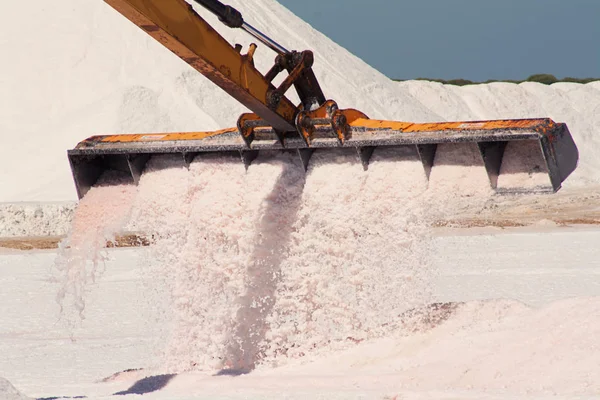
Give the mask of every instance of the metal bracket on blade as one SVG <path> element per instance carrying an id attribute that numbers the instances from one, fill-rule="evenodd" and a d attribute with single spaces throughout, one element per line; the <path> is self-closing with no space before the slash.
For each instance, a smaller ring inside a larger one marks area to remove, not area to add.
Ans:
<path id="1" fill-rule="evenodd" d="M 237 127 L 240 134 L 249 149 L 251 145 L 256 138 L 256 128 L 272 128 L 272 126 L 266 121 L 260 118 L 257 114 L 251 113 L 245 113 L 240 116 L 237 122 Z M 272 129 L 281 145 L 284 146 L 284 134 L 276 130 Z"/>
<path id="2" fill-rule="evenodd" d="M 310 147 L 315 133 L 318 128 L 332 129 L 336 136 L 340 145 L 343 145 L 346 139 L 350 137 L 350 130 L 346 116 L 342 112 L 335 101 L 331 100 L 327 100 L 323 105 L 312 111 L 301 110 L 296 119 L 296 126 L 298 131 L 308 147 Z"/>

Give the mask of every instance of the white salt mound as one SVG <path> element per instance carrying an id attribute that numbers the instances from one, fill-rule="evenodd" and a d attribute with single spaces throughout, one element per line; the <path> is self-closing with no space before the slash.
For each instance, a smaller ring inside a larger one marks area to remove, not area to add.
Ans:
<path id="1" fill-rule="evenodd" d="M 18 391 L 9 381 L 4 378 L 0 377 L 0 398 L 3 400 L 30 400 L 31 398 L 26 396 Z"/>
<path id="2" fill-rule="evenodd" d="M 347 387 L 355 384 L 365 389 L 371 386 L 380 390 L 388 390 L 391 395 L 401 387 L 403 392 L 414 391 L 421 393 L 426 391 L 461 392 L 460 398 L 482 398 L 482 393 L 495 394 L 503 398 L 562 396 L 592 396 L 600 391 L 597 336 L 600 332 L 598 317 L 600 310 L 600 298 L 577 298 L 557 302 L 540 309 L 530 308 L 518 302 L 509 300 L 475 301 L 451 305 L 439 314 L 439 320 L 424 319 L 420 330 L 413 331 L 400 328 L 388 337 L 359 344 L 353 348 L 329 357 L 308 357 L 312 362 L 295 363 L 276 370 L 260 370 L 266 376 L 314 376 L 315 371 L 336 371 L 337 376 L 344 376 Z M 410 324 L 403 328 L 420 327 Z"/>

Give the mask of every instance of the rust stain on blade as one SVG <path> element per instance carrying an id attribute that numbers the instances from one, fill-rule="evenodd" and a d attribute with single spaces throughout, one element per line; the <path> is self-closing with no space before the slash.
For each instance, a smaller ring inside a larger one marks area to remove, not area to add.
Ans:
<path id="1" fill-rule="evenodd" d="M 389 129 L 394 130 L 403 131 L 414 123 L 407 122 L 391 121 L 359 118 L 349 123 L 351 127 L 360 127 L 374 130 L 381 129 Z"/>
<path id="2" fill-rule="evenodd" d="M 415 133 L 445 131 L 450 130 L 454 131 L 481 130 L 500 130 L 504 129 L 521 130 L 527 129 L 535 131 L 542 134 L 548 135 L 555 129 L 556 125 L 551 119 L 528 119 L 506 120 L 484 121 L 441 122 L 429 123 L 416 123 L 396 121 L 376 120 L 359 118 L 349 123 L 353 127 L 364 128 L 370 130 L 391 130 L 409 133 Z"/>
<path id="3" fill-rule="evenodd" d="M 211 132 L 186 132 L 162 134 L 132 134 L 112 135 L 96 137 L 96 141 L 113 143 L 120 142 L 126 143 L 137 142 L 153 142 L 170 141 L 193 140 L 198 140 L 227 133 L 237 132 L 237 128 L 230 128 Z"/>
<path id="4" fill-rule="evenodd" d="M 443 131 L 446 130 L 487 130 L 510 129 L 535 129 L 548 123 L 549 120 L 545 119 L 522 119 L 520 120 L 507 120 L 485 121 L 444 122 L 438 123 L 433 123 L 413 124 L 406 129 L 405 132 Z"/>

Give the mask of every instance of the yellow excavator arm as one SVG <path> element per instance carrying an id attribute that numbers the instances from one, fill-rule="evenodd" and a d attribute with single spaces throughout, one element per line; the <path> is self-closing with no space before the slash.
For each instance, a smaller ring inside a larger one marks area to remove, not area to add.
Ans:
<path id="1" fill-rule="evenodd" d="M 252 46 L 248 54 L 240 54 L 240 47 L 234 48 L 221 36 L 183 0 L 105 0 L 115 9 L 229 94 L 265 120 L 274 128 L 283 131 L 294 130 L 294 119 L 299 109 L 289 100 L 282 96 L 277 103 L 270 107 L 266 103 L 266 97 L 277 89 L 255 68 L 252 57 L 256 47 Z"/>
<path id="2" fill-rule="evenodd" d="M 253 112 L 240 115 L 236 128 L 210 132 L 94 136 L 81 142 L 68 153 L 78 194 L 81 199 L 106 169 L 116 169 L 130 173 L 134 181 L 138 181 L 147 160 L 154 154 L 180 153 L 187 164 L 200 153 L 238 151 L 247 168 L 261 150 L 297 151 L 305 170 L 314 149 L 354 148 L 366 170 L 374 150 L 380 146 L 410 147 L 422 163 L 427 177 L 435 163 L 435 157 L 438 146 L 450 143 L 460 145 L 476 145 L 481 156 L 481 164 L 487 171 L 491 187 L 498 192 L 556 192 L 578 163 L 578 151 L 566 125 L 545 119 L 424 123 L 372 120 L 360 111 L 352 109 L 340 110 L 335 101 L 326 99 L 312 69 L 314 59 L 312 51 L 289 51 L 248 24 L 237 10 L 216 0 L 193 0 L 218 16 L 229 27 L 243 29 L 277 53 L 273 67 L 264 75 L 255 68 L 253 60 L 256 44 L 251 44 L 246 54 L 241 53 L 241 45 L 232 46 L 220 35 L 184 0 L 105 0 L 112 7 Z M 540 173 L 547 173 L 547 181 L 520 182 L 518 186 L 500 187 L 498 178 L 501 173 Z M 506 152 L 516 152 L 530 158 L 503 168 Z M 301 103 L 296 106 L 284 95 L 293 85 Z M 277 88 L 272 81 L 285 70 L 288 75 Z"/>

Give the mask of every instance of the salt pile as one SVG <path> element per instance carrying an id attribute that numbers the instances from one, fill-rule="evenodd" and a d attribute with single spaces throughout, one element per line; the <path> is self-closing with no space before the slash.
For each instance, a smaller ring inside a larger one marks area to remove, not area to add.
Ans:
<path id="1" fill-rule="evenodd" d="M 291 364 L 276 370 L 258 370 L 262 379 L 277 376 L 280 380 L 287 376 L 311 378 L 318 371 L 337 371 L 330 379 L 334 382 L 322 383 L 315 380 L 315 385 L 321 384 L 323 391 L 331 387 L 359 387 L 363 390 L 378 390 L 388 394 L 388 398 L 414 392 L 420 393 L 439 392 L 431 397 L 473 398 L 514 398 L 546 396 L 594 396 L 600 388 L 597 377 L 599 369 L 597 336 L 600 328 L 597 317 L 600 305 L 599 298 L 580 298 L 560 301 L 539 309 L 531 308 L 512 300 L 475 301 L 448 305 L 439 309 L 438 320 L 423 325 L 421 331 L 411 331 L 412 325 L 401 326 L 392 334 L 385 338 L 369 341 L 329 357 L 308 357 L 312 362 Z"/>

